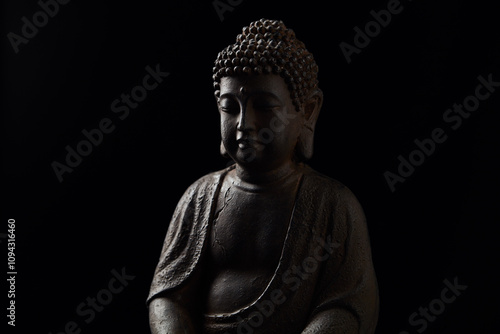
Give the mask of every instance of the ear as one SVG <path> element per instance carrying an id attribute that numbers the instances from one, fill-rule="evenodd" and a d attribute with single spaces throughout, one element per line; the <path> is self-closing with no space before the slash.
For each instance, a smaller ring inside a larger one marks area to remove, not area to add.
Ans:
<path id="1" fill-rule="evenodd" d="M 312 92 L 304 102 L 302 108 L 301 112 L 303 113 L 304 121 L 301 132 L 299 136 L 297 145 L 296 152 L 300 160 L 307 160 L 311 158 L 313 153 L 313 141 L 315 126 L 322 106 L 323 100 L 323 95 L 322 91 L 318 88 Z"/>
<path id="2" fill-rule="evenodd" d="M 231 158 L 227 152 L 223 143 L 221 139 L 220 146 L 220 154 L 225 158 L 231 159 Z M 220 102 L 219 96 L 219 92 L 217 89 L 214 94 L 214 95 L 216 102 L 217 108 L 219 111 L 219 100 Z M 218 83 L 216 87 L 218 90 Z M 220 111 L 219 112 L 220 114 Z"/>

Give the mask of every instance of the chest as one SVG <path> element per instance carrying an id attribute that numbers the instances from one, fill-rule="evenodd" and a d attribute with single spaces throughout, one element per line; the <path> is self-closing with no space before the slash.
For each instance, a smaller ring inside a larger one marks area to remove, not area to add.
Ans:
<path id="1" fill-rule="evenodd" d="M 233 186 L 226 186 L 221 189 L 211 227 L 210 240 L 210 251 L 213 264 L 220 268 L 242 268 L 249 269 L 254 268 L 262 269 L 275 267 L 281 254 L 291 217 L 295 195 L 293 191 L 275 192 L 249 192 Z"/>

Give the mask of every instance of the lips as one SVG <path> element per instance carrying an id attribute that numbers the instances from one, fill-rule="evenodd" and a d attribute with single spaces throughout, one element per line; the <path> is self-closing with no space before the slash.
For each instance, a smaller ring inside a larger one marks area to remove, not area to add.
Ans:
<path id="1" fill-rule="evenodd" d="M 263 144 L 256 140 L 251 138 L 244 137 L 237 140 L 238 146 L 241 149 L 251 148 L 255 148 Z"/>

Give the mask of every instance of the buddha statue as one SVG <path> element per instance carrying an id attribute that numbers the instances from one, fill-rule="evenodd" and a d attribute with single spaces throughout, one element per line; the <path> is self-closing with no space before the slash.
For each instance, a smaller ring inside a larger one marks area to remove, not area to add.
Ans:
<path id="1" fill-rule="evenodd" d="M 312 156 L 314 130 L 323 99 L 317 78 L 318 68 L 311 53 L 281 21 L 261 19 L 244 28 L 234 43 L 218 53 L 213 70 L 215 96 L 220 116 L 221 154 L 235 161 L 229 167 L 202 177 L 188 188 L 180 200 L 172 217 L 147 299 L 151 329 L 153 334 L 178 333 L 308 333 L 374 333 L 378 317 L 378 287 L 371 256 L 370 243 L 364 213 L 357 199 L 349 189 L 339 182 L 315 171 L 304 162 Z"/>

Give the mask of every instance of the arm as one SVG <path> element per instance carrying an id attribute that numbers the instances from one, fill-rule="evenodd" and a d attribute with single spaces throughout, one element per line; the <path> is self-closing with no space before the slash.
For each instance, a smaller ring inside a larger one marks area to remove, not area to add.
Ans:
<path id="1" fill-rule="evenodd" d="M 333 240 L 337 239 L 340 246 L 336 251 L 326 262 L 320 283 L 316 291 L 317 297 L 316 306 L 302 334 L 319 334 L 324 333 L 341 334 L 373 334 L 376 326 L 379 306 L 377 281 L 372 261 L 369 236 L 365 218 L 362 208 L 355 197 L 349 190 L 345 189 L 340 198 L 339 204 L 335 211 L 333 229 L 331 233 Z"/>
<path id="2" fill-rule="evenodd" d="M 191 316 L 189 311 L 179 303 L 165 297 L 159 297 L 152 300 L 149 305 L 149 321 L 152 334 L 165 334 L 169 333 L 178 334 L 187 334 L 196 333 Z"/>
<path id="3" fill-rule="evenodd" d="M 196 307 L 200 304 L 195 297 L 197 295 L 200 276 L 198 272 L 186 285 L 179 289 L 163 293 L 153 298 L 149 303 L 149 321 L 152 334 L 191 334 L 198 333 L 199 319 L 200 310 Z"/>
<path id="4" fill-rule="evenodd" d="M 213 183 L 211 179 L 195 183 L 187 189 L 176 207 L 167 232 L 158 264 L 156 268 L 147 301 L 149 309 L 149 315 L 150 327 L 153 334 L 182 333 L 199 333 L 202 324 L 201 299 L 201 276 L 203 271 L 202 258 L 207 229 L 206 225 L 210 212 L 212 196 L 206 189 L 213 189 L 207 186 Z"/>
<path id="5" fill-rule="evenodd" d="M 329 334 L 334 333 L 351 334 L 355 334 L 359 333 L 359 328 L 357 319 L 349 311 L 342 309 L 329 309 L 315 315 L 304 330 L 303 329 L 302 334 Z"/>
<path id="6" fill-rule="evenodd" d="M 152 298 L 149 302 L 149 321 L 152 334 L 194 334 L 200 332 L 202 311 L 200 307 L 202 303 L 199 300 L 201 284 L 201 270 L 196 270 L 186 283 L 182 286 L 172 290 L 165 291 Z"/>

